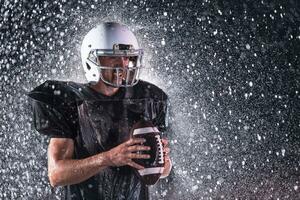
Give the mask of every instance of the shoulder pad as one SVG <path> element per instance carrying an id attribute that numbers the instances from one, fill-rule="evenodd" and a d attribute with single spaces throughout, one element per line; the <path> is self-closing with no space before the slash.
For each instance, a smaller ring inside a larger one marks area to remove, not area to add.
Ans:
<path id="1" fill-rule="evenodd" d="M 38 86 L 28 93 L 27 95 L 33 99 L 47 104 L 55 107 L 66 103 L 77 102 L 75 101 L 79 98 L 77 96 L 74 88 L 69 85 L 71 84 L 75 84 L 71 82 L 58 81 L 48 80 L 42 84 Z"/>
<path id="2" fill-rule="evenodd" d="M 167 100 L 168 98 L 167 94 L 160 88 L 157 86 L 151 83 L 144 81 L 140 80 L 138 84 L 136 85 L 138 86 L 136 92 L 145 94 L 146 99 L 148 97 L 158 100 Z"/>

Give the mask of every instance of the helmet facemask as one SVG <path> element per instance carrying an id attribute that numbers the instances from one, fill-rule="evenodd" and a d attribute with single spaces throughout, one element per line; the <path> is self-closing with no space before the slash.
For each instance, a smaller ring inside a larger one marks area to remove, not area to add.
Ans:
<path id="1" fill-rule="evenodd" d="M 87 64 L 92 65 L 98 69 L 99 74 L 99 78 L 106 84 L 113 87 L 131 87 L 137 84 L 139 80 L 139 74 L 142 67 L 142 60 L 143 52 L 141 49 L 137 50 L 134 50 L 131 45 L 120 44 L 116 44 L 112 49 L 99 49 L 91 50 L 87 60 Z M 101 60 L 102 57 L 110 57 L 111 59 L 115 59 L 112 57 L 119 57 L 122 59 L 128 59 L 128 63 L 126 66 L 122 66 L 115 64 L 112 66 L 106 66 Z"/>

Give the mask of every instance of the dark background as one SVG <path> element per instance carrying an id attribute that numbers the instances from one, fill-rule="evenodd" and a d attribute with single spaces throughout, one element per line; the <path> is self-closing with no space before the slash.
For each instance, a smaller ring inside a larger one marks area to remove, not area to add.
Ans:
<path id="1" fill-rule="evenodd" d="M 300 123 L 299 118 L 300 82 L 299 61 L 300 43 L 300 4 L 297 0 L 283 1 L 160 1 L 115 1 L 105 0 L 83 1 L 1 1 L 0 2 L 0 100 L 0 199 L 59 199 L 61 188 L 51 190 L 47 177 L 47 150 L 48 138 L 40 135 L 32 128 L 32 114 L 25 94 L 36 86 L 49 79 L 85 82 L 80 57 L 80 45 L 84 35 L 93 27 L 103 21 L 116 21 L 128 25 L 136 34 L 145 52 L 145 68 L 142 78 L 158 85 L 168 93 L 172 106 L 169 121 L 171 130 L 167 133 L 172 151 L 171 155 L 174 166 L 170 176 L 151 188 L 152 199 L 300 199 L 299 169 L 300 165 Z"/>

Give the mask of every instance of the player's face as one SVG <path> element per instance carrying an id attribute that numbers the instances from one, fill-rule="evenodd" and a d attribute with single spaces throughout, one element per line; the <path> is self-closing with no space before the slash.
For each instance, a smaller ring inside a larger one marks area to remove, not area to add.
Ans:
<path id="1" fill-rule="evenodd" d="M 131 68 L 130 67 L 134 64 L 132 64 L 136 58 L 132 57 L 118 56 L 101 56 L 103 57 L 99 57 L 101 67 L 102 66 L 109 67 L 112 69 L 102 69 L 101 72 L 104 79 L 109 82 L 115 84 L 121 84 L 123 79 L 126 77 L 126 71 L 121 69 Z M 119 70 L 114 70 L 115 68 L 119 68 Z"/>

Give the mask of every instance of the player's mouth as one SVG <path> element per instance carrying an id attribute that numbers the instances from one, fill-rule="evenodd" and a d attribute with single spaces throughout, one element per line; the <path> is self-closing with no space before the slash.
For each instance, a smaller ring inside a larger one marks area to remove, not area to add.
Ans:
<path id="1" fill-rule="evenodd" d="M 122 84 L 123 79 L 123 75 L 119 75 L 119 76 L 114 73 L 112 81 L 113 83 L 118 85 L 121 84 Z"/>

